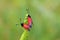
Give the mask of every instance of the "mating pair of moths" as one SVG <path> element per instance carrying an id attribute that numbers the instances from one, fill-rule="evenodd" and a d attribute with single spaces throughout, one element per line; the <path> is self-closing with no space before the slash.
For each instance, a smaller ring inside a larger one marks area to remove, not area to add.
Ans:
<path id="1" fill-rule="evenodd" d="M 26 30 L 30 31 L 31 26 L 32 28 L 32 22 L 33 24 L 31 16 L 28 14 L 27 19 L 27 24 L 25 23 L 21 23 L 21 26 Z"/>

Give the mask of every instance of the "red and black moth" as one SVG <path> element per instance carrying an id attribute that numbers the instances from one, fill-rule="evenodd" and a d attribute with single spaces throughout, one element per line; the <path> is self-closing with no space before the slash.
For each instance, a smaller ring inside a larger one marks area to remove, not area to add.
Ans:
<path id="1" fill-rule="evenodd" d="M 27 19 L 28 24 L 22 23 L 21 24 L 22 27 L 27 30 L 30 31 L 31 26 L 32 28 L 32 22 L 33 24 L 31 16 L 29 15 L 28 14 Z"/>
<path id="2" fill-rule="evenodd" d="M 27 21 L 28 19 L 28 24 L 30 27 L 31 28 L 33 23 L 32 20 L 31 16 L 29 15 L 28 14 Z"/>

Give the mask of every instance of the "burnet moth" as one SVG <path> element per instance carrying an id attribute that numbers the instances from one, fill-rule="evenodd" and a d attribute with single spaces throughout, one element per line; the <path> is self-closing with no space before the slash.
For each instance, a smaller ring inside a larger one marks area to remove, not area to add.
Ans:
<path id="1" fill-rule="evenodd" d="M 27 24 L 25 23 L 21 23 L 21 26 L 25 29 L 29 31 L 30 31 L 30 27 L 31 28 L 33 23 L 32 20 L 31 16 L 28 14 L 27 14 L 26 19 L 27 17 L 26 21 L 27 19 Z M 29 13 L 29 9 L 27 9 L 28 12 L 27 13 Z"/>

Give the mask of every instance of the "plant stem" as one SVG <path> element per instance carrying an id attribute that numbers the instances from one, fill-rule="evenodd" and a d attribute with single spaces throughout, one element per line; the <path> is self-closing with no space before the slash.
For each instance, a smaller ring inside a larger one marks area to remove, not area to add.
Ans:
<path id="1" fill-rule="evenodd" d="M 20 40 L 28 40 L 28 37 L 29 33 L 26 29 L 22 34 Z"/>

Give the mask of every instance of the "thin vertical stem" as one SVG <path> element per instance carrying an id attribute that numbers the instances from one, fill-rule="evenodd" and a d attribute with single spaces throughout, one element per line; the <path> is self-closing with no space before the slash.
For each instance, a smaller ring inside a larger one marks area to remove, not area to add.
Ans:
<path id="1" fill-rule="evenodd" d="M 21 38 L 19 39 L 22 40 L 28 40 L 28 38 L 29 32 L 25 30 L 22 34 Z"/>

